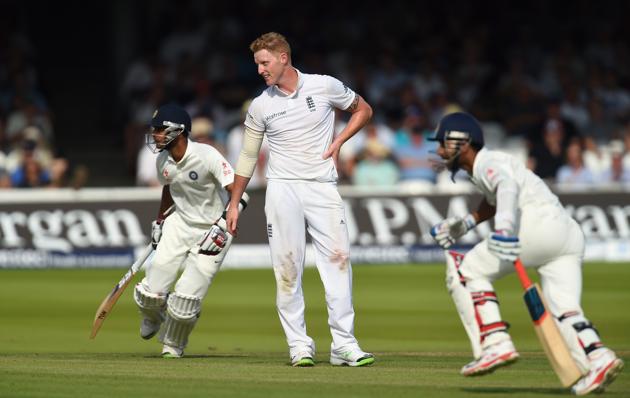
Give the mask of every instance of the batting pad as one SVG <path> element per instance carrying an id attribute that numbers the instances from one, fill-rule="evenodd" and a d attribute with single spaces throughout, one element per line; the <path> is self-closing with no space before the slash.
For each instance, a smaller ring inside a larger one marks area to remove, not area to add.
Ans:
<path id="1" fill-rule="evenodd" d="M 156 323 L 163 321 L 163 311 L 166 304 L 166 295 L 153 293 L 149 292 L 142 283 L 138 283 L 135 287 L 134 292 L 134 300 L 138 306 L 141 313 L 147 318 Z"/>
<path id="2" fill-rule="evenodd" d="M 481 333 L 480 328 L 475 316 L 475 310 L 472 295 L 460 280 L 458 269 L 463 259 L 463 255 L 453 251 L 445 251 L 446 257 L 446 286 L 452 298 L 465 330 L 469 338 L 474 357 L 477 358 L 481 357 L 482 350 L 481 343 Z"/>
<path id="3" fill-rule="evenodd" d="M 161 331 L 159 339 L 163 343 L 183 350 L 187 346 L 188 338 L 199 317 L 201 309 L 201 298 L 195 296 L 187 295 L 175 292 L 169 295 L 167 302 L 166 318 Z"/>

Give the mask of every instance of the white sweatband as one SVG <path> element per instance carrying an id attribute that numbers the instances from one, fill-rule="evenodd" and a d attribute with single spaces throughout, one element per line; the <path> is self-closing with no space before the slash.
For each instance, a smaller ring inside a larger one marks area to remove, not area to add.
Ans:
<path id="1" fill-rule="evenodd" d="M 249 178 L 253 175 L 257 162 L 260 149 L 263 139 L 263 132 L 259 132 L 246 127 L 245 128 L 241 150 L 237 164 L 235 174 Z"/>
<path id="2" fill-rule="evenodd" d="M 495 224 L 495 230 L 501 230 L 506 231 L 510 234 L 516 234 L 516 216 L 519 190 L 516 182 L 509 179 L 505 179 L 497 185 L 496 205 Z"/>

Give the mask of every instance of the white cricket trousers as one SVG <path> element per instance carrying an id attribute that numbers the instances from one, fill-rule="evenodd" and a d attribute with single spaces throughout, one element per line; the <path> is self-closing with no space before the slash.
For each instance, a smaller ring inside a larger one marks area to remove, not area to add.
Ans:
<path id="1" fill-rule="evenodd" d="M 281 182 L 271 180 L 267 185 L 265 209 L 267 220 L 267 230 L 273 267 L 277 285 L 277 308 L 280 320 L 285 333 L 291 357 L 301 351 L 315 352 L 314 340 L 307 335 L 304 315 L 305 305 L 302 287 L 302 278 L 305 260 L 305 232 L 308 231 L 314 245 L 316 265 L 325 290 L 328 313 L 328 321 L 332 337 L 332 350 L 358 345 L 354 335 L 354 312 L 352 300 L 352 273 L 349 255 L 349 240 L 343 203 L 334 183 L 298 182 Z"/>
<path id="2" fill-rule="evenodd" d="M 524 206 L 520 215 L 519 239 L 522 247 L 521 259 L 525 267 L 535 267 L 540 277 L 543 291 L 553 314 L 559 316 L 570 311 L 582 312 L 580 304 L 582 285 L 582 263 L 584 251 L 584 236 L 577 222 L 570 217 L 562 207 L 549 205 L 537 206 Z M 492 291 L 491 282 L 514 270 L 513 263 L 506 261 L 501 261 L 488 251 L 486 239 L 476 245 L 465 257 L 459 271 L 469 281 L 467 287 L 472 291 Z"/>
<path id="3" fill-rule="evenodd" d="M 232 239 L 231 235 L 225 247 L 217 256 L 197 254 L 198 242 L 205 232 L 210 229 L 210 225 L 196 226 L 189 225 L 175 212 L 164 220 L 163 233 L 154 256 L 146 270 L 146 275 L 142 282 L 145 287 L 149 292 L 167 294 L 181 271 L 183 271 L 177 282 L 173 291 L 184 294 L 198 297 L 203 299 L 231 244 Z"/>

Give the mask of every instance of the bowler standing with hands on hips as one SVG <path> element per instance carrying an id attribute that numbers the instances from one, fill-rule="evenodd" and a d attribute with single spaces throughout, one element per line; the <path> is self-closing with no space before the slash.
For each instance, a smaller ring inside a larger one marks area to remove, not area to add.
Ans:
<path id="1" fill-rule="evenodd" d="M 290 46 L 284 36 L 272 31 L 259 37 L 250 46 L 258 71 L 268 88 L 252 101 L 246 117 L 243 144 L 236 169 L 230 204 L 227 214 L 228 231 L 236 233 L 239 214 L 237 205 L 253 173 L 263 137 L 267 136 L 270 154 L 266 176 L 268 180 L 265 208 L 267 223 L 267 231 L 277 288 L 277 311 L 287 339 L 292 366 L 314 366 L 315 342 L 307 334 L 304 316 L 305 305 L 302 288 L 302 277 L 305 259 L 305 231 L 311 236 L 316 255 L 316 265 L 324 286 L 332 338 L 330 361 L 331 365 L 363 366 L 374 363 L 373 355 L 362 350 L 354 335 L 354 312 L 352 300 L 352 275 L 349 251 L 350 247 L 343 203 L 336 187 L 337 177 L 336 164 L 341 146 L 367 123 L 372 115 L 372 110 L 362 97 L 331 76 L 302 73 L 292 66 Z M 351 116 L 344 130 L 334 137 L 335 108 L 350 112 Z"/>

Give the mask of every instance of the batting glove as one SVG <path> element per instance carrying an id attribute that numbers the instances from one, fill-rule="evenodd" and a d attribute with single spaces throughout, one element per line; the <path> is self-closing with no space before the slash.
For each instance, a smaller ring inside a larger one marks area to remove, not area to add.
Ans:
<path id="1" fill-rule="evenodd" d="M 202 237 L 198 244 L 199 246 L 199 253 L 206 255 L 216 255 L 220 253 L 226 245 L 228 238 L 228 232 L 226 231 L 218 225 L 214 224 Z"/>
<path id="2" fill-rule="evenodd" d="M 455 217 L 449 218 L 433 226 L 430 232 L 432 236 L 442 248 L 447 249 L 459 238 L 476 226 L 475 218 L 470 214 L 463 218 L 461 217 Z"/>
<path id="3" fill-rule="evenodd" d="M 151 243 L 153 247 L 153 249 L 156 249 L 159 242 L 161 238 L 162 234 L 163 219 L 157 219 L 152 222 L 151 226 L 152 230 L 151 235 Z"/>
<path id="4" fill-rule="evenodd" d="M 512 236 L 505 231 L 496 231 L 488 238 L 488 248 L 490 252 L 501 260 L 513 262 L 520 256 L 521 250 L 520 242 L 517 236 Z"/>

